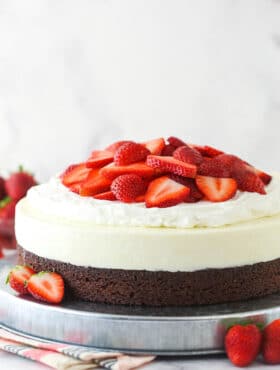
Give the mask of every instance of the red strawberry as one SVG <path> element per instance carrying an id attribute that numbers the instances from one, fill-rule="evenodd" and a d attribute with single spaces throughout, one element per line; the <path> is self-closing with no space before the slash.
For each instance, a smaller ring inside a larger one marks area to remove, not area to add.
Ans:
<path id="1" fill-rule="evenodd" d="M 3 250 L 1 249 L 4 247 L 0 248 L 0 259 L 4 258 Z M 0 244 L 1 242 L 1 235 L 0 237 Z"/>
<path id="2" fill-rule="evenodd" d="M 259 170 L 252 166 L 244 162 L 243 161 L 243 166 L 250 171 L 254 173 L 262 180 L 265 185 L 267 185 L 271 182 L 272 178 L 272 176 L 260 170 Z"/>
<path id="3" fill-rule="evenodd" d="M 209 157 L 211 157 L 212 158 L 222 154 L 224 154 L 224 152 L 220 150 L 210 146 L 201 146 L 193 144 L 189 144 L 189 146 L 196 150 L 200 152 L 202 156 Z"/>
<path id="4" fill-rule="evenodd" d="M 265 187 L 263 182 L 257 174 L 248 169 L 244 166 L 238 166 L 233 170 L 233 174 L 232 177 L 236 180 L 238 185 L 238 189 L 242 191 L 252 192 L 256 192 L 260 194 L 266 194 Z"/>
<path id="5" fill-rule="evenodd" d="M 113 162 L 114 156 L 112 152 L 104 150 L 99 150 L 97 151 L 93 151 L 90 158 L 87 160 L 86 165 L 89 168 L 99 168 L 104 166 L 112 162 Z"/>
<path id="6" fill-rule="evenodd" d="M 231 178 L 218 178 L 206 176 L 200 176 L 200 175 L 196 177 L 196 183 L 200 191 L 205 195 L 207 199 L 213 202 L 220 202 L 225 201 L 232 198 L 236 194 L 237 188 L 237 184 L 235 180 Z"/>
<path id="7" fill-rule="evenodd" d="M 174 152 L 176 149 L 176 147 L 170 144 L 167 144 L 163 149 L 161 155 L 164 156 L 172 156 Z"/>
<path id="8" fill-rule="evenodd" d="M 140 176 L 144 178 L 150 178 L 154 176 L 157 172 L 157 171 L 152 168 L 148 166 L 147 166 L 145 162 L 137 162 L 139 163 L 135 163 L 125 166 L 116 166 L 115 164 L 111 164 L 102 168 L 100 171 L 100 174 L 107 178 L 112 180 L 121 175 L 128 174 L 135 174 Z"/>
<path id="9" fill-rule="evenodd" d="M 40 272 L 31 276 L 28 282 L 27 288 L 29 293 L 35 298 L 39 300 L 51 303 L 60 303 L 64 296 L 64 282 L 61 276 L 54 272 Z"/>
<path id="10" fill-rule="evenodd" d="M 176 175 L 172 175 L 171 178 L 175 181 L 189 188 L 190 189 L 190 193 L 189 194 L 185 200 L 186 203 L 194 203 L 202 199 L 204 196 L 200 191 L 198 188 L 194 179 L 184 178 L 186 177 L 181 177 Z"/>
<path id="11" fill-rule="evenodd" d="M 139 195 L 143 195 L 145 193 L 146 189 L 146 183 L 140 176 L 133 174 L 128 174 L 126 175 L 122 175 L 113 180 L 111 187 L 111 190 L 117 199 L 123 202 L 129 203 L 135 201 L 135 200 Z"/>
<path id="12" fill-rule="evenodd" d="M 116 198 L 113 192 L 112 191 L 108 191 L 106 192 L 100 193 L 93 196 L 95 199 L 102 200 L 115 201 L 116 199 Z"/>
<path id="13" fill-rule="evenodd" d="M 7 194 L 6 195 L 5 183 L 5 179 L 2 177 L 0 177 L 0 200 L 2 200 Z"/>
<path id="14" fill-rule="evenodd" d="M 121 166 L 130 164 L 141 161 L 146 159 L 147 155 L 151 153 L 149 151 L 144 145 L 132 142 L 129 142 L 124 144 L 118 148 L 114 155 L 114 162 L 117 166 Z"/>
<path id="15" fill-rule="evenodd" d="M 188 163 L 196 165 L 198 165 L 202 163 L 203 159 L 202 155 L 195 149 L 193 149 L 186 145 L 187 146 L 183 146 L 179 147 L 174 151 L 173 156 L 175 159 Z"/>
<path id="16" fill-rule="evenodd" d="M 193 178 L 196 176 L 197 171 L 197 167 L 194 165 L 180 161 L 172 157 L 167 156 L 165 157 L 150 155 L 149 154 L 146 161 L 147 165 L 153 168 L 157 168 L 163 171 L 165 171 L 176 174 L 180 176 L 188 177 Z"/>
<path id="17" fill-rule="evenodd" d="M 75 184 L 80 183 L 86 179 L 91 170 L 87 168 L 86 163 L 81 163 L 79 164 L 73 164 L 68 167 L 60 176 L 62 182 L 66 187 L 70 187 Z"/>
<path id="18" fill-rule="evenodd" d="M 35 274 L 36 273 L 31 267 L 27 266 L 15 266 L 9 273 L 6 282 L 7 285 L 9 283 L 10 287 L 16 291 L 21 294 L 28 294 L 27 284 L 31 276 Z"/>
<path id="19" fill-rule="evenodd" d="M 135 202 L 140 203 L 141 202 L 145 202 L 145 194 L 141 194 L 143 195 L 140 195 L 135 198 Z"/>
<path id="20" fill-rule="evenodd" d="M 5 188 L 7 193 L 12 199 L 17 200 L 18 200 L 24 197 L 29 189 L 33 186 L 37 184 L 34 178 L 30 173 L 24 172 L 22 168 L 20 168 L 20 170 L 10 175 L 10 177 L 6 180 L 5 184 Z"/>
<path id="21" fill-rule="evenodd" d="M 154 180 L 149 184 L 147 192 L 145 198 L 146 206 L 147 208 L 156 207 L 163 208 L 177 205 L 185 200 L 189 194 L 190 190 L 189 188 L 177 182 L 166 176 L 161 177 Z"/>
<path id="22" fill-rule="evenodd" d="M 89 172 L 89 173 L 87 177 L 83 182 L 80 187 L 80 189 L 79 194 L 83 196 L 93 196 L 97 194 L 109 191 L 110 189 L 111 184 L 111 180 L 108 179 L 103 176 L 102 177 L 101 170 L 99 169 L 94 169 Z"/>
<path id="23" fill-rule="evenodd" d="M 3 220 L 7 220 L 14 219 L 15 215 L 15 209 L 17 202 L 16 200 L 12 200 L 11 198 L 7 197 L 0 203 L 2 203 L 2 207 L 0 209 L 0 219 Z"/>
<path id="24" fill-rule="evenodd" d="M 225 337 L 225 347 L 227 355 L 231 362 L 236 366 L 240 367 L 244 367 L 249 365 L 255 360 L 258 355 L 260 351 L 261 346 L 262 336 L 260 329 L 254 324 L 249 324 L 244 326 L 240 325 L 236 325 L 230 328 L 227 333 Z"/>
<path id="25" fill-rule="evenodd" d="M 262 352 L 265 362 L 269 364 L 280 364 L 280 319 L 277 319 L 272 322 L 267 326 L 265 328 L 263 334 L 263 339 Z"/>
<path id="26" fill-rule="evenodd" d="M 178 138 L 173 136 L 172 136 L 167 139 L 168 143 L 176 148 L 182 146 L 186 146 L 187 144 L 185 142 Z"/>
<path id="27" fill-rule="evenodd" d="M 212 158 L 208 157 L 204 157 L 204 160 L 198 168 L 198 172 L 200 175 L 207 176 L 225 178 L 233 177 L 233 170 L 238 167 L 243 166 L 243 162 L 238 157 L 231 155 L 226 154 L 222 154 Z"/>
<path id="28" fill-rule="evenodd" d="M 143 143 L 143 144 L 149 151 L 151 154 L 156 155 L 161 155 L 162 151 L 163 150 L 165 146 L 165 142 L 163 138 L 158 138 L 160 139 L 156 139 Z"/>
<path id="29" fill-rule="evenodd" d="M 112 144 L 108 146 L 105 150 L 108 151 L 112 152 L 114 154 L 119 147 L 126 143 L 131 142 L 133 141 L 124 140 L 123 141 L 119 141 Z"/>

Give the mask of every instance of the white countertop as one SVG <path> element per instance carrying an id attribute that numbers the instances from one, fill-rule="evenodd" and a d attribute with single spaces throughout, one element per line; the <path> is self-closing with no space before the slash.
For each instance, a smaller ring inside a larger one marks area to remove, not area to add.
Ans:
<path id="1" fill-rule="evenodd" d="M 215 370 L 236 369 L 228 360 L 223 357 L 207 357 L 205 358 L 197 358 L 169 360 L 165 361 L 160 360 L 153 363 L 145 367 L 145 370 L 200 370 L 204 369 L 211 370 Z M 31 361 L 23 359 L 17 356 L 11 354 L 0 352 L 0 359 L 1 369 L 24 370 L 46 370 L 51 368 L 41 365 Z M 250 370 L 256 369 L 261 370 L 269 369 L 269 367 L 265 365 L 260 362 L 256 362 L 254 365 L 250 366 Z"/>

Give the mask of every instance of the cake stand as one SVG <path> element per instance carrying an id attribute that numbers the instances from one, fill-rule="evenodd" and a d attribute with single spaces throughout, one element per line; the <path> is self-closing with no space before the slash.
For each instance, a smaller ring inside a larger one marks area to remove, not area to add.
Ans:
<path id="1" fill-rule="evenodd" d="M 10 257 L 0 261 L 0 325 L 5 329 L 24 336 L 49 341 L 57 341 L 99 349 L 141 354 L 174 355 L 191 355 L 214 354 L 223 352 L 223 338 L 228 327 L 233 324 L 243 322 L 254 322 L 264 324 L 280 317 L 280 295 L 273 295 L 261 299 L 244 302 L 216 305 L 178 308 L 174 307 L 160 308 L 131 307 L 95 304 L 75 301 L 66 302 L 61 305 L 50 305 L 38 302 L 28 297 L 18 297 L 10 288 L 5 285 L 5 280 L 10 267 L 15 264 L 14 258 Z"/>

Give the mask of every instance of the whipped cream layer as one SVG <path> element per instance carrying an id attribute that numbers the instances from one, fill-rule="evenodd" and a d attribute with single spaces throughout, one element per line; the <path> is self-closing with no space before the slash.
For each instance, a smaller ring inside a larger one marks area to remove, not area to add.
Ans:
<path id="1" fill-rule="evenodd" d="M 159 227 L 191 228 L 196 227 L 217 227 L 255 219 L 280 213 L 280 175 L 275 175 L 270 184 L 266 187 L 267 195 L 261 195 L 257 193 L 242 192 L 238 192 L 234 198 L 225 202 L 216 203 L 205 201 L 191 204 L 183 203 L 173 207 L 165 208 L 146 208 L 144 203 L 134 203 L 128 204 L 117 201 L 113 201 L 96 200 L 90 197 L 82 197 L 72 192 L 61 184 L 59 178 L 53 178 L 48 183 L 37 186 L 30 189 L 27 196 L 28 204 L 32 207 L 51 217 L 60 217 L 67 220 L 88 221 L 98 225 L 117 225 Z"/>
<path id="2" fill-rule="evenodd" d="M 210 268 L 223 268 L 254 264 L 260 262 L 266 262 L 280 257 L 279 241 L 280 237 L 280 184 L 279 176 L 275 176 L 272 182 L 267 189 L 268 194 L 264 196 L 248 193 L 239 193 L 233 200 L 219 204 L 205 202 L 194 204 L 184 204 L 164 209 L 146 209 L 143 204 L 127 204 L 94 200 L 89 198 L 83 198 L 69 191 L 61 185 L 57 179 L 47 184 L 38 186 L 29 191 L 28 196 L 18 203 L 16 211 L 16 234 L 18 242 L 23 248 L 42 257 L 82 266 L 89 266 L 99 268 L 160 271 L 193 271 Z"/>

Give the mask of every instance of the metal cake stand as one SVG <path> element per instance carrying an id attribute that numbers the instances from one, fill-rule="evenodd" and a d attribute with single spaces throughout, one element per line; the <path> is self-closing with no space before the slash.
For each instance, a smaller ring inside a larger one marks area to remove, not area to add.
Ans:
<path id="1" fill-rule="evenodd" d="M 177 307 L 160 308 L 130 307 L 96 304 L 72 301 L 56 306 L 40 303 L 30 298 L 17 296 L 10 288 L 5 285 L 5 280 L 10 267 L 15 264 L 13 257 L 0 261 L 0 326 L 6 329 L 27 337 L 37 338 L 49 341 L 57 341 L 96 348 L 129 353 L 168 355 L 191 355 L 214 354 L 223 352 L 223 340 L 226 329 L 232 324 L 247 321 L 261 323 L 265 323 L 280 317 L 280 295 L 274 295 L 261 299 L 244 302 L 217 305 L 176 308 Z"/>

